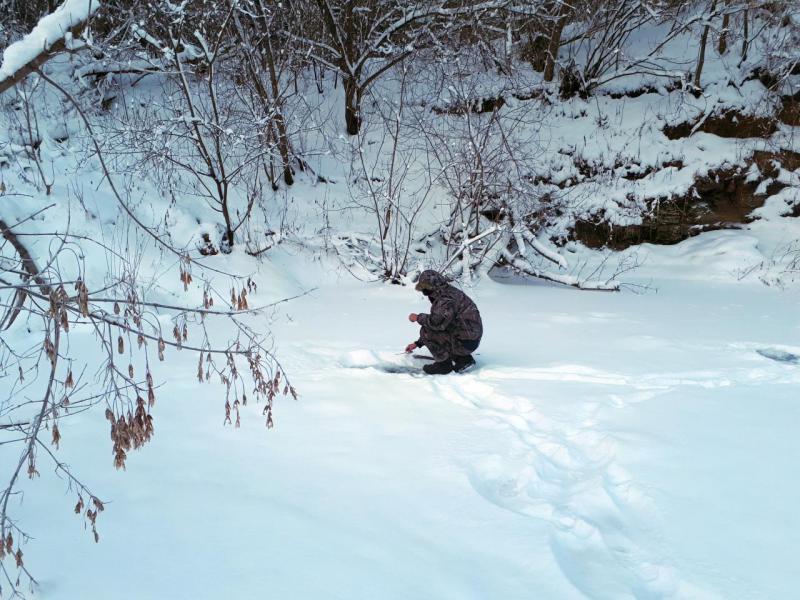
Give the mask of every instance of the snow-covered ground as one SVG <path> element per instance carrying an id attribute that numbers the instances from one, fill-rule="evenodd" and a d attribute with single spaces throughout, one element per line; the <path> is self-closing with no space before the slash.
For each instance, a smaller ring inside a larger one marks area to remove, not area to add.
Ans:
<path id="1" fill-rule="evenodd" d="M 482 310 L 486 332 L 471 373 L 438 377 L 385 372 L 385 367 L 418 367 L 422 364 L 401 351 L 418 333 L 405 317 L 428 305 L 411 287 L 374 282 L 358 249 L 376 230 L 357 163 L 358 143 L 379 167 L 387 131 L 368 102 L 363 139 L 341 136 L 341 92 L 323 95 L 306 91 L 299 118 L 312 124 L 298 142 L 315 174 L 301 174 L 292 188 L 264 193 L 242 238 L 259 248 L 275 243 L 256 261 L 239 241 L 232 254 L 199 258 L 195 244 L 204 233 L 219 247 L 219 215 L 196 197 L 171 195 L 130 166 L 129 147 L 108 145 L 127 211 L 208 266 L 253 277 L 259 288 L 248 298 L 252 308 L 299 294 L 305 295 L 248 319 L 254 331 L 274 334 L 277 355 L 300 395 L 298 402 L 283 398 L 275 406 L 275 429 L 267 430 L 260 406 L 243 407 L 241 428 L 224 425 L 225 387 L 198 383 L 196 355 L 168 350 L 168 360 L 153 371 L 158 385 L 154 439 L 128 457 L 126 471 L 115 471 L 103 404 L 62 421 L 59 455 L 107 506 L 98 519 L 99 544 L 72 510 L 76 495 L 40 462 L 41 477 L 21 482 L 8 510 L 35 539 L 23 545 L 26 566 L 39 581 L 42 600 L 281 599 L 568 599 L 572 598 L 781 599 L 798 596 L 794 559 L 800 547 L 799 488 L 795 474 L 800 456 L 800 306 L 797 283 L 786 273 L 788 245 L 800 241 L 800 219 L 782 216 L 800 203 L 800 171 L 778 170 L 783 185 L 741 230 L 713 231 L 672 246 L 643 246 L 627 252 L 643 265 L 622 275 L 621 293 L 589 292 L 517 279 L 500 271 L 466 286 Z M 758 116 L 773 109 L 763 84 L 749 76 L 751 65 L 708 56 L 702 97 L 664 88 L 631 98 L 610 96 L 656 82 L 628 77 L 601 86 L 600 95 L 533 108 L 524 133 L 537 139 L 537 175 L 549 177 L 549 187 L 569 181 L 565 211 L 541 238 L 569 260 L 569 275 L 590 274 L 603 255 L 610 256 L 607 276 L 622 255 L 569 243 L 556 249 L 576 219 L 604 215 L 613 226 L 640 222 L 654 199 L 685 196 L 696 179 L 724 166 L 744 165 L 755 151 L 797 150 L 799 128 L 781 124 L 769 139 L 724 138 L 701 132 L 673 141 L 662 132 L 664 125 L 695 121 L 727 108 Z M 202 276 L 184 293 L 177 277 L 178 259 L 159 250 L 122 212 L 97 164 L 86 158 L 87 139 L 71 106 L 49 89 L 40 102 L 36 135 L 22 127 L 21 106 L 8 93 L 0 129 L 0 215 L 22 231 L 33 254 L 45 261 L 54 231 L 82 236 L 59 266 L 69 275 L 79 262 L 92 289 L 101 289 L 132 264 L 149 299 L 197 307 L 203 292 Z M 453 207 L 443 187 L 426 196 L 415 235 L 439 229 Z M 69 334 L 69 355 L 96 370 L 97 340 L 87 328 L 75 327 Z M 21 318 L 3 337 L 13 346 L 42 343 L 39 326 Z M 154 103 L 165 91 L 154 75 L 129 94 L 132 105 Z M 114 111 L 125 109 L 122 98 L 109 110 L 91 112 L 99 136 L 114 139 Z M 43 178 L 54 187 L 47 196 L 23 148 L 39 141 Z M 679 38 L 674 63 L 685 68 L 697 51 Z M 391 103 L 397 82 L 388 77 L 372 98 Z M 47 65 L 80 89 L 65 57 Z M 417 269 L 443 258 L 419 243 Z M 18 460 L 18 447 L 0 444 L 0 467 Z M 493 72 L 485 88 L 466 89 L 492 96 L 504 92 Z M 228 339 L 225 323 L 206 323 L 214 340 Z M 412 105 L 446 130 L 448 117 L 430 116 L 429 106 Z M 410 100 L 431 100 L 431 88 L 420 85 Z M 230 278 L 207 272 L 219 289 L 229 289 Z M 509 101 L 504 111 L 524 112 L 523 102 Z M 11 386 L 16 374 L 1 373 L 0 386 Z M 235 210 L 247 195 L 235 189 Z M 580 161 L 599 174 L 582 175 Z M 103 373 L 84 374 L 91 386 Z"/>
<path id="2" fill-rule="evenodd" d="M 302 398 L 277 404 L 276 428 L 267 432 L 258 407 L 244 409 L 242 428 L 223 427 L 223 393 L 218 385 L 196 385 L 194 359 L 175 354 L 155 407 L 156 434 L 152 442 L 129 458 L 126 472 L 113 470 L 102 410 L 74 416 L 64 428 L 61 455 L 84 473 L 108 504 L 98 523 L 102 542 L 94 544 L 69 506 L 62 482 L 48 475 L 24 484 L 29 492 L 16 512 L 37 539 L 26 546 L 26 563 L 40 577 L 42 599 L 313 598 L 789 598 L 797 592 L 793 557 L 800 529 L 794 510 L 800 494 L 794 475 L 800 450 L 795 430 L 800 418 L 800 366 L 765 358 L 758 349 L 800 353 L 797 295 L 731 277 L 714 280 L 711 259 L 719 248 L 752 252 L 750 240 L 738 232 L 714 232 L 670 248 L 653 248 L 638 278 L 656 277 L 657 293 L 595 293 L 554 286 L 484 282 L 470 291 L 483 309 L 486 329 L 475 372 L 434 378 L 381 372 L 379 365 L 414 362 L 398 353 L 416 334 L 406 314 L 424 308 L 423 298 L 408 287 L 363 283 L 300 254 L 277 250 L 262 272 L 261 302 L 288 290 L 276 272 L 305 272 L 296 290 L 319 284 L 313 293 L 280 307 L 272 323 L 280 355 Z M 696 258 L 710 276 L 700 282 L 689 269 L 668 266 L 680 250 Z M 92 343 L 73 334 L 72 344 Z"/>

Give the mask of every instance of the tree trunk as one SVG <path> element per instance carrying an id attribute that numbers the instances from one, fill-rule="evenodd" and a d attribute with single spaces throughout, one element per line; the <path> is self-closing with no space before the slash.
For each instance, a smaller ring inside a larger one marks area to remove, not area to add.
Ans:
<path id="1" fill-rule="evenodd" d="M 749 11 L 745 8 L 743 15 L 743 38 L 741 56 L 740 65 L 747 60 L 748 49 L 749 41 Z"/>
<path id="2" fill-rule="evenodd" d="M 216 180 L 216 186 L 221 207 L 221 212 L 223 216 L 225 227 L 225 231 L 220 248 L 223 253 L 227 254 L 232 251 L 234 244 L 234 229 L 232 225 L 228 203 L 228 182 Z"/>
<path id="3" fill-rule="evenodd" d="M 246 65 L 256 92 L 262 103 L 268 123 L 265 129 L 276 140 L 281 158 L 284 180 L 287 185 L 292 185 L 294 180 L 291 166 L 292 156 L 291 145 L 286 130 L 285 120 L 282 113 L 283 108 L 280 84 L 275 63 L 270 37 L 266 36 L 265 42 L 261 47 L 261 60 L 258 64 L 254 57 L 255 53 L 250 39 L 241 23 L 237 19 L 235 30 L 240 41 L 245 49 Z M 271 91 L 271 95 L 260 77 L 265 71 L 268 75 Z M 258 22 L 254 20 L 252 27 L 258 31 Z M 272 177 L 270 181 L 274 189 L 277 184 Z"/>
<path id="4" fill-rule="evenodd" d="M 274 102 L 274 114 L 272 117 L 276 125 L 278 136 L 277 142 L 282 161 L 284 181 L 288 185 L 292 185 L 294 181 L 291 163 L 291 151 L 284 118 L 282 112 L 281 92 L 273 55 L 270 38 L 267 37 L 265 46 L 267 63 Z"/>
<path id="5" fill-rule="evenodd" d="M 718 51 L 720 55 L 724 55 L 727 51 L 728 44 L 728 40 L 727 38 L 730 19 L 730 15 L 727 13 L 723 15 L 722 29 L 719 40 Z"/>
<path id="6" fill-rule="evenodd" d="M 227 254 L 231 252 L 234 246 L 234 232 L 232 228 L 227 202 L 222 205 L 222 210 L 225 223 L 225 233 L 220 248 L 223 253 Z"/>
<path id="7" fill-rule="evenodd" d="M 548 37 L 537 31 L 528 33 L 528 42 L 525 48 L 525 53 L 534 71 L 541 72 L 545 71 L 547 50 L 549 43 Z"/>
<path id="8" fill-rule="evenodd" d="M 549 82 L 553 80 L 555 72 L 555 66 L 561 42 L 562 32 L 567 20 L 567 14 L 565 9 L 560 6 L 556 15 L 556 20 L 551 31 L 547 51 L 544 73 L 544 81 Z"/>
<path id="9" fill-rule="evenodd" d="M 695 88 L 699 90 L 702 71 L 704 65 L 706 48 L 710 25 L 706 24 L 703 29 L 703 32 L 701 36 L 699 55 L 693 82 Z M 710 9 L 709 19 L 713 18 L 716 8 L 716 0 L 713 0 Z"/>
<path id="10" fill-rule="evenodd" d="M 278 109 L 274 117 L 275 122 L 278 133 L 278 146 L 282 161 L 284 182 L 288 185 L 292 185 L 294 181 L 293 175 L 294 175 L 291 164 L 291 151 L 284 119 L 281 110 Z"/>
<path id="11" fill-rule="evenodd" d="M 356 135 L 360 132 L 361 121 L 360 108 L 362 91 L 355 79 L 351 77 L 344 78 L 345 98 L 345 117 L 347 132 L 350 135 Z"/>

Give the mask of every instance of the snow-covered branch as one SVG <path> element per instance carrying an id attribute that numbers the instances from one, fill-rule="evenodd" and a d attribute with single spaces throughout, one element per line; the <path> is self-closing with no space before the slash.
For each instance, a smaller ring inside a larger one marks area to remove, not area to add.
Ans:
<path id="1" fill-rule="evenodd" d="M 54 55 L 73 46 L 73 37 L 80 33 L 101 6 L 101 0 L 66 0 L 54 12 L 42 18 L 31 32 L 18 41 L 11 44 L 4 50 L 0 67 L 0 94 L 13 87 L 29 74 L 37 70 Z"/>
<path id="2" fill-rule="evenodd" d="M 620 288 L 620 283 L 612 279 L 604 280 L 583 280 L 573 275 L 556 273 L 536 268 L 528 261 L 523 258 L 515 256 L 506 250 L 503 255 L 509 265 L 521 272 L 533 277 L 550 281 L 584 290 L 607 291 L 618 291 Z"/>

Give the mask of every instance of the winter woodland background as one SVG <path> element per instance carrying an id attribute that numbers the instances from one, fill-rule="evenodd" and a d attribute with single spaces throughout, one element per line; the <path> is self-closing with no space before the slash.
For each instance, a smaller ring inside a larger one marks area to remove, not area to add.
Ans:
<path id="1" fill-rule="evenodd" d="M 308 597 L 477 598 L 786 598 L 795 593 L 789 545 L 797 540 L 796 500 L 798 341 L 796 281 L 800 265 L 800 9 L 793 1 L 553 0 L 182 0 L 0 0 L 0 582 L 0 597 L 90 598 Z M 423 306 L 408 284 L 425 268 L 440 268 L 477 298 L 488 327 L 476 373 L 433 380 L 381 373 L 381 365 L 414 363 L 396 353 L 417 336 L 404 317 Z"/>

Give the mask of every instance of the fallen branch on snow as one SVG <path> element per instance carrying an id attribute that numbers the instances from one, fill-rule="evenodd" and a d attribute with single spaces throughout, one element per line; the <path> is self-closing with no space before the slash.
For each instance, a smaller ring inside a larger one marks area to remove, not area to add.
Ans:
<path id="1" fill-rule="evenodd" d="M 595 280 L 582 280 L 572 275 L 562 274 L 537 269 L 526 260 L 512 255 L 508 250 L 504 250 L 503 256 L 508 263 L 514 268 L 524 273 L 534 277 L 573 287 L 584 290 L 603 291 L 619 291 L 620 287 L 620 283 L 611 279 L 605 281 Z"/>

